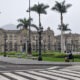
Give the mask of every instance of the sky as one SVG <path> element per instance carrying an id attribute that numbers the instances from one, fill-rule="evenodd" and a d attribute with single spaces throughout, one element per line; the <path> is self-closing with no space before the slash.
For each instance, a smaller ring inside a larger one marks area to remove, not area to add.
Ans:
<path id="1" fill-rule="evenodd" d="M 26 11 L 28 8 L 29 4 L 29 0 L 0 0 L 0 13 L 1 11 L 0 16 L 0 27 L 4 28 L 3 27 L 4 25 L 11 24 L 17 25 L 18 23 L 18 21 L 17 21 L 19 18 L 24 19 L 22 18 L 27 18 L 27 20 L 29 16 L 27 12 Z M 51 6 L 47 9 L 46 8 L 47 14 L 47 15 L 42 14 L 41 17 L 41 22 L 44 29 L 44 30 L 48 28 L 49 27 L 54 31 L 55 35 L 60 34 L 60 31 L 57 29 L 59 24 L 60 24 L 60 14 L 58 12 L 54 11 L 53 11 L 50 9 L 54 6 L 55 2 L 56 1 L 62 2 L 63 0 L 31 0 L 31 8 L 34 4 L 38 4 L 38 2 L 41 3 L 45 3 L 43 4 Z M 73 5 L 68 9 L 67 14 L 66 12 L 63 16 L 64 22 L 65 24 L 69 24 L 68 28 L 69 27 L 72 31 L 70 32 L 75 33 L 79 33 L 80 35 L 80 9 L 79 11 L 80 5 L 80 0 L 76 1 L 77 0 L 66 0 L 66 4 L 70 3 L 71 4 Z M 38 14 L 34 12 L 31 12 L 31 17 L 33 18 L 33 22 L 31 22 L 37 25 L 38 25 Z M 15 29 L 11 27 L 10 27 L 8 28 Z"/>

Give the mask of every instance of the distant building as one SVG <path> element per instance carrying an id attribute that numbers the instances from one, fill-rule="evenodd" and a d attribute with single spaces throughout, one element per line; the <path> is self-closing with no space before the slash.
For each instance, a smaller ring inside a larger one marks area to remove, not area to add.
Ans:
<path id="1" fill-rule="evenodd" d="M 8 30 L 0 29 L 0 52 L 4 52 L 5 50 L 8 51 L 26 51 L 27 50 L 27 46 L 26 46 L 28 42 L 28 36 L 29 38 L 28 34 L 29 35 L 27 30 L 22 29 L 20 30 Z M 41 40 L 42 46 L 42 50 L 54 50 L 54 46 L 53 46 L 55 41 L 54 34 L 55 33 L 51 30 L 50 29 L 49 27 L 47 30 L 43 31 L 41 38 L 43 39 Z M 38 39 L 38 35 L 37 31 L 31 31 L 31 44 L 32 50 L 34 50 L 38 51 L 39 46 L 38 42 L 39 44 Z"/>
<path id="2" fill-rule="evenodd" d="M 28 48 L 27 44 L 29 39 L 29 34 L 28 30 L 21 29 L 19 30 L 10 30 L 0 29 L 0 52 L 4 52 L 5 50 L 8 51 L 27 51 L 27 46 Z M 61 36 L 59 35 L 55 36 L 54 33 L 55 32 L 51 30 L 49 26 L 47 29 L 48 30 L 43 31 L 41 38 L 42 38 L 41 41 L 42 46 L 41 48 L 43 51 L 48 50 L 60 51 L 61 49 L 61 45 L 60 47 L 61 43 L 60 43 L 61 41 L 60 40 Z M 65 46 L 64 44 L 65 50 L 69 51 L 67 50 L 80 51 L 80 35 L 78 34 L 74 34 L 70 33 L 68 34 L 64 34 L 64 38 Z M 32 50 L 38 51 L 39 47 L 39 42 L 38 38 L 39 36 L 37 32 L 38 31 L 31 31 L 31 46 Z"/>
<path id="3" fill-rule="evenodd" d="M 68 34 L 64 34 L 63 38 L 64 40 L 63 39 L 64 43 L 64 46 L 66 51 L 70 51 L 68 50 L 75 51 L 80 51 L 80 34 L 76 34 L 75 32 L 75 34 L 69 33 Z M 59 51 L 61 48 L 60 46 L 61 42 L 61 35 L 57 35 L 59 36 L 55 36 L 56 41 L 55 45 L 55 47 L 56 45 L 55 50 L 57 50 Z"/>

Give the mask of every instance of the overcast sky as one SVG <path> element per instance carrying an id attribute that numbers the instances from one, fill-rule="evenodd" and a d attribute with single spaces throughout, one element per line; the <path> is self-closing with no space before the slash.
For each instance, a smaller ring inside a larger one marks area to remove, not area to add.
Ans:
<path id="1" fill-rule="evenodd" d="M 0 0 L 0 12 L 1 10 L 0 19 L 0 27 L 1 27 L 8 24 L 12 24 L 16 25 L 18 24 L 17 20 L 20 18 L 24 18 L 24 17 L 28 18 L 28 13 L 25 11 L 27 10 L 29 5 L 28 2 L 30 0 Z M 60 24 L 60 14 L 56 12 L 51 10 L 51 7 L 54 6 L 55 2 L 56 1 L 60 1 L 60 2 L 64 0 L 31 0 L 31 6 L 34 6 L 32 5 L 39 3 L 37 2 L 47 4 L 50 6 L 46 11 L 47 11 L 47 15 L 41 15 L 41 21 L 43 22 L 41 22 L 45 30 L 46 28 L 47 30 L 48 25 L 52 30 L 54 30 L 55 35 L 56 34 L 60 34 L 60 31 L 57 29 L 59 24 Z M 69 8 L 67 13 L 65 14 L 64 15 L 64 22 L 65 24 L 69 24 L 68 28 L 69 27 L 71 29 L 73 33 L 80 33 L 80 10 L 79 12 L 80 4 L 80 0 L 66 0 L 66 4 L 68 3 L 72 4 L 72 7 Z M 34 19 L 33 22 L 34 23 L 38 25 L 38 14 L 34 12 L 31 12 L 31 17 Z"/>

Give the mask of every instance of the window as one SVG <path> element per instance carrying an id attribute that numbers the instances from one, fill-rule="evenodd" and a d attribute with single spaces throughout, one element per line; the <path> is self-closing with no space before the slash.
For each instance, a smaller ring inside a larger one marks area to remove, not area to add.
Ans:
<path id="1" fill-rule="evenodd" d="M 16 41 L 17 37 L 16 34 L 14 34 L 14 38 Z"/>
<path id="2" fill-rule="evenodd" d="M 10 40 L 12 40 L 12 35 L 9 35 Z"/>
<path id="3" fill-rule="evenodd" d="M 14 50 L 17 51 L 17 43 L 15 43 L 14 46 Z"/>
<path id="4" fill-rule="evenodd" d="M 35 40 L 35 36 L 33 36 L 33 40 Z"/>
<path id="5" fill-rule="evenodd" d="M 9 46 L 10 51 L 12 51 L 12 41 L 11 43 L 10 41 Z"/>

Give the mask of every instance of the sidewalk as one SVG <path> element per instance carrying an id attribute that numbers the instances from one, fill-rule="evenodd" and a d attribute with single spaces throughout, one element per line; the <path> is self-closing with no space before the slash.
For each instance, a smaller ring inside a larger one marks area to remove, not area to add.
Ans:
<path id="1" fill-rule="evenodd" d="M 21 64 L 34 65 L 80 65 L 80 62 L 55 62 L 43 61 L 34 60 L 28 59 L 17 58 L 13 58 L 0 56 L 0 61 L 14 64 Z"/>

